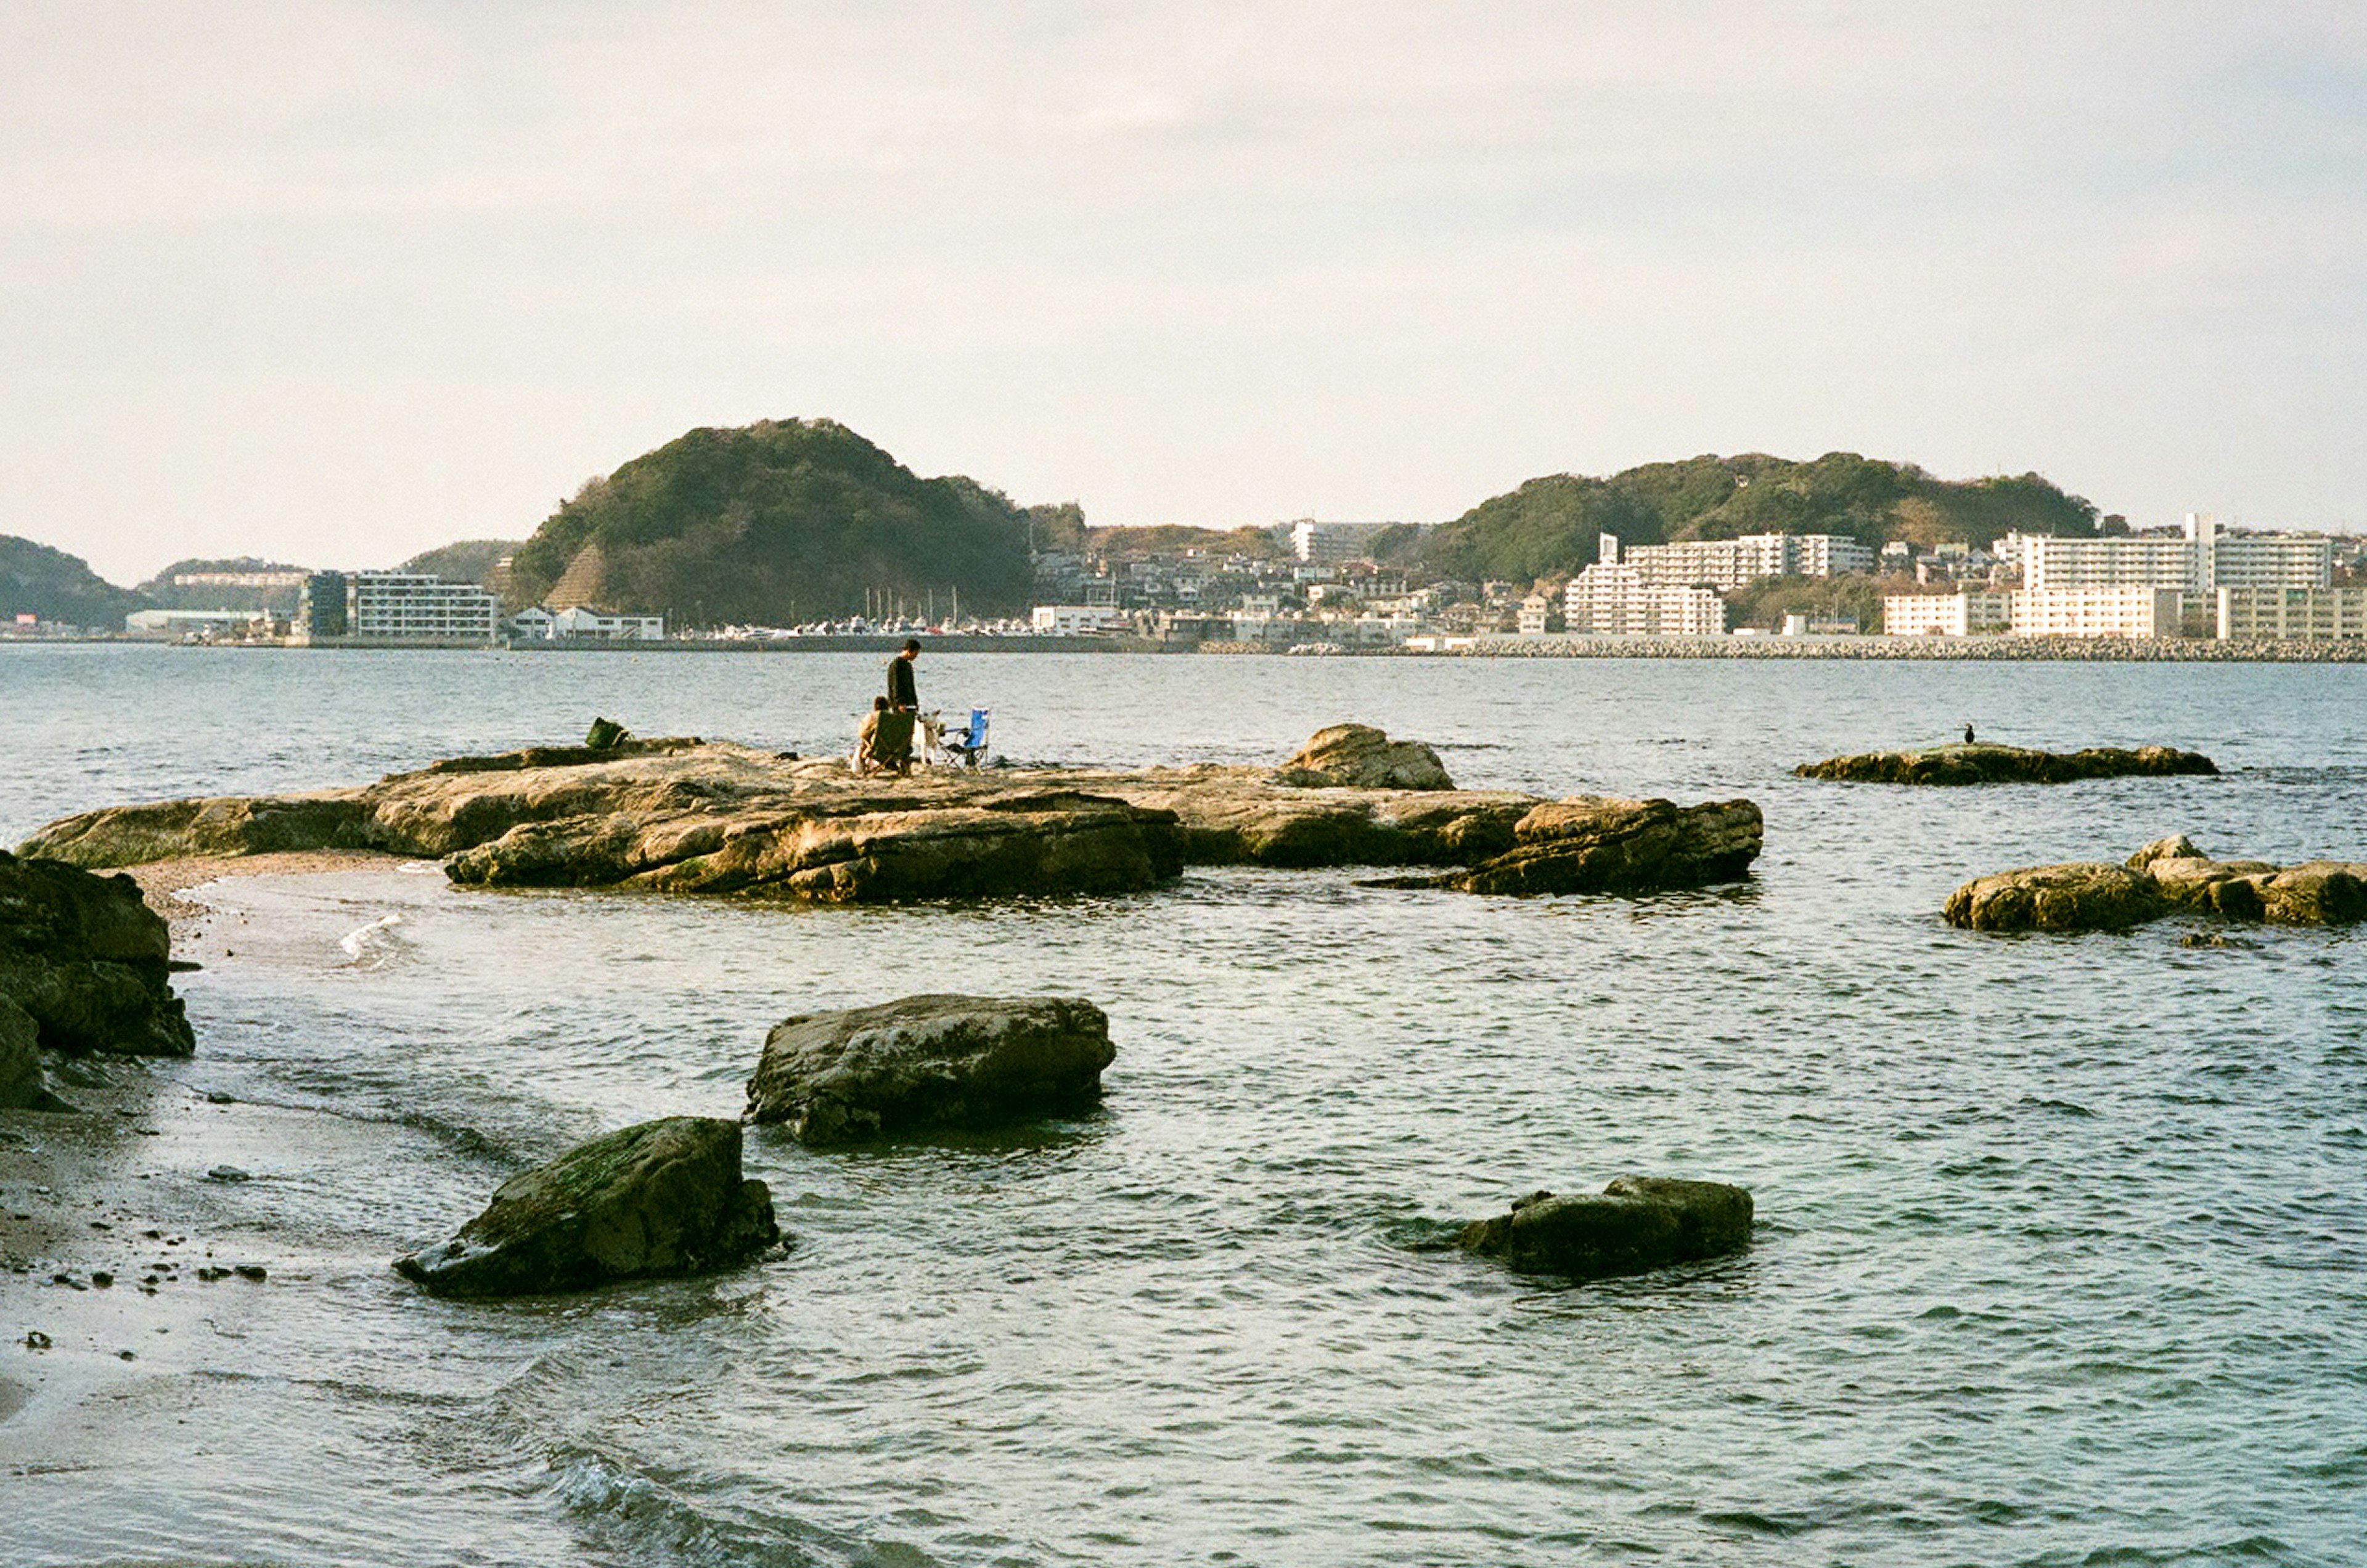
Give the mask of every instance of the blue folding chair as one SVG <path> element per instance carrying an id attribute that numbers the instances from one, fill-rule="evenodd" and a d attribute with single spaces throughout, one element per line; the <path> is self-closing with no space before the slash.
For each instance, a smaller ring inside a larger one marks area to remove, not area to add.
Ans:
<path id="1" fill-rule="evenodd" d="M 946 748 L 961 756 L 964 765 L 972 768 L 980 766 L 986 752 L 990 723 L 990 711 L 983 708 L 973 708 L 970 713 L 968 725 L 966 730 L 949 733 L 944 738 Z"/>

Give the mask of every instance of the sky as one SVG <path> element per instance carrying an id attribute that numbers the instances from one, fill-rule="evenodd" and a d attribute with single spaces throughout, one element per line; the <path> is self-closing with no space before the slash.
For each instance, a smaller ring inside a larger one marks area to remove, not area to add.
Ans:
<path id="1" fill-rule="evenodd" d="M 693 427 L 822 415 L 853 426 L 922 474 L 965 472 L 1024 502 L 1078 500 L 1093 524 L 1448 519 L 1531 477 L 1714 453 L 1865 453 L 1955 478 L 2034 470 L 2142 525 L 2200 510 L 2258 526 L 2367 527 L 2367 6 L 2325 3 L 1694 3 L 1036 4 L 169 3 L 10 0 L 0 26 L 0 529 L 77 553 L 120 583 L 182 558 L 255 554 L 311 566 L 379 567 L 456 538 L 524 537 L 584 481 Z"/>

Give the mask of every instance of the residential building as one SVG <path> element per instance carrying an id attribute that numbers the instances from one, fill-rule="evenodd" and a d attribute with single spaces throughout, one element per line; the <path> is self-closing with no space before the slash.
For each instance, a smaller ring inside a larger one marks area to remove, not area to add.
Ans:
<path id="1" fill-rule="evenodd" d="M 2132 587 L 2170 588 L 2203 596 L 2220 587 L 2324 587 L 2329 582 L 2333 541 L 2322 536 L 2222 533 L 2211 515 L 2189 513 L 2181 534 L 2098 537 L 2020 535 L 2017 541 L 2025 591 Z"/>
<path id="2" fill-rule="evenodd" d="M 496 640 L 501 617 L 498 596 L 476 584 L 453 583 L 429 575 L 394 571 L 330 572 L 314 573 L 305 580 L 289 641 L 295 646 L 334 640 L 387 646 L 492 646 Z"/>
<path id="3" fill-rule="evenodd" d="M 1886 595 L 1884 599 L 1884 632 L 1891 636 L 1969 636 L 2006 632 L 2012 622 L 2008 594 L 1966 591 L 1954 593 Z"/>
<path id="4" fill-rule="evenodd" d="M 1523 600 L 1518 615 L 1517 627 L 1519 634 L 1525 637 L 1542 636 L 1561 629 L 1559 623 L 1563 621 L 1562 605 L 1554 595 L 1540 591 L 1532 593 Z"/>
<path id="5" fill-rule="evenodd" d="M 1304 518 L 1291 525 L 1290 535 L 1293 552 L 1299 561 L 1310 563 L 1334 563 L 1364 558 L 1374 537 L 1385 530 L 1400 525 L 1393 523 L 1324 523 Z"/>
<path id="6" fill-rule="evenodd" d="M 1565 622 L 1572 633 L 1674 636 L 1721 636 L 1726 633 L 1726 607 L 1716 592 L 1704 587 L 1647 581 L 1637 567 L 1620 561 L 1621 546 L 1614 535 L 1599 536 L 1599 559 L 1570 581 L 1565 590 Z"/>
<path id="7" fill-rule="evenodd" d="M 2216 592 L 2216 637 L 2221 639 L 2319 639 L 2367 637 L 2367 587 L 2269 588 L 2222 586 Z"/>
<path id="8" fill-rule="evenodd" d="M 1720 540 L 1699 540 L 1630 547 L 1625 556 L 1645 583 L 1708 587 L 1728 592 L 1753 579 L 1783 575 L 1826 576 L 1850 572 L 1872 572 L 1875 554 L 1866 546 L 1842 536 L 1763 534 Z"/>
<path id="9" fill-rule="evenodd" d="M 2111 587 L 2029 589 L 2014 592 L 2010 597 L 2010 631 L 2017 637 L 2126 637 L 2149 638 L 2180 635 L 2182 595 L 2177 588 L 2130 584 Z"/>

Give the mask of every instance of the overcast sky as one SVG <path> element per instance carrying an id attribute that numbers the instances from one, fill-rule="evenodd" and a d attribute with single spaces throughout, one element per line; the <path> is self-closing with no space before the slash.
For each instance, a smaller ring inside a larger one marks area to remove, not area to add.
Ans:
<path id="1" fill-rule="evenodd" d="M 926 474 L 964 471 L 1025 502 L 1077 499 L 1095 523 L 1448 518 L 1527 478 L 1704 453 L 1857 451 L 1958 477 L 2034 469 L 2142 525 L 2198 509 L 2267 525 L 2367 524 L 2367 7 L 2352 3 L 1554 4 L 1162 5 L 104 4 L 11 2 L 0 14 L 0 528 L 72 550 L 119 582 L 186 556 L 259 553 L 314 566 L 379 566 L 457 537 L 525 537 L 580 482 L 696 425 L 826 414 Z"/>

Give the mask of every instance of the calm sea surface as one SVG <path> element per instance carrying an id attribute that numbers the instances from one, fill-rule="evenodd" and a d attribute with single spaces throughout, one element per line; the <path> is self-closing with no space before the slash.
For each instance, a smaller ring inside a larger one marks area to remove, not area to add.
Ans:
<path id="1" fill-rule="evenodd" d="M 237 1095 L 245 1145 L 147 1143 L 139 1169 L 250 1168 L 193 1220 L 273 1264 L 272 1286 L 221 1295 L 210 1333 L 164 1339 L 100 1395 L 74 1452 L 38 1454 L 0 1423 L 0 1561 L 446 1563 L 2358 1563 L 2367 1551 L 2367 934 L 2252 930 L 2239 947 L 2182 948 L 2179 921 L 2121 936 L 1999 940 L 1945 929 L 1939 905 L 1969 874 L 2041 861 L 2113 857 L 2179 829 L 2220 854 L 2367 859 L 2367 670 L 2310 667 L 941 656 L 923 661 L 925 698 L 994 708 L 998 749 L 1021 761 L 1276 761 L 1320 725 L 1352 717 L 1433 741 L 1465 784 L 1758 800 L 1768 849 L 1744 887 L 1647 899 L 1493 899 L 1358 889 L 1353 873 L 1204 872 L 1143 897 L 988 908 L 791 909 L 586 894 L 457 892 L 431 870 L 224 883 L 186 993 L 200 1055 L 159 1076 Z M 494 1306 L 436 1303 L 387 1272 L 388 1258 L 447 1234 L 504 1174 L 587 1134 L 661 1113 L 736 1114 L 765 1028 L 783 1014 L 932 989 L 1076 992 L 1106 1007 L 1119 1048 L 1104 1113 L 1014 1135 L 822 1155 L 753 1132 L 748 1155 L 798 1242 L 787 1258 L 711 1280 Z M 63 813 L 130 799 L 352 783 L 449 754 L 577 737 L 591 717 L 814 751 L 844 749 L 879 671 L 870 657 L 305 653 L 69 647 L 0 650 L 0 842 Z M 1761 1216 L 1747 1257 L 1603 1284 L 1550 1286 L 1417 1244 L 1532 1189 L 1587 1190 L 1628 1170 L 1744 1182 Z M 2165 740 L 2213 753 L 2223 777 L 1924 793 L 1795 782 L 1791 765 L 1846 750 L 1947 739 L 1969 718 L 1990 739 L 2046 746 Z"/>

